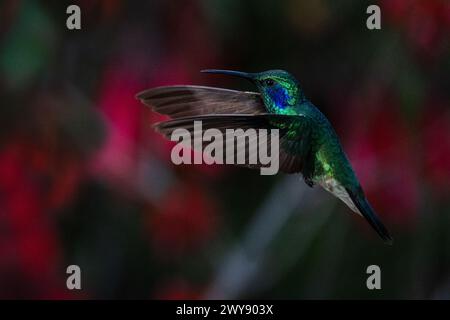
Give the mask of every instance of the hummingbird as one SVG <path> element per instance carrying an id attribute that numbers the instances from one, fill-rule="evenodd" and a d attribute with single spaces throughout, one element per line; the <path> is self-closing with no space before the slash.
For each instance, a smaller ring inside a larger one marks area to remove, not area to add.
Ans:
<path id="1" fill-rule="evenodd" d="M 157 113 L 167 115 L 172 119 L 154 125 L 156 130 L 168 138 L 177 127 L 193 131 L 193 121 L 202 121 L 203 127 L 216 128 L 220 130 L 253 128 L 258 129 L 279 129 L 279 170 L 286 173 L 300 173 L 308 187 L 318 185 L 345 203 L 352 211 L 365 218 L 385 243 L 392 244 L 392 238 L 368 201 L 357 177 L 333 127 L 325 116 L 306 96 L 300 84 L 294 76 L 283 70 L 272 70 L 255 73 L 228 70 L 208 69 L 202 73 L 227 75 L 247 79 L 256 86 L 258 92 L 250 92 L 203 86 L 187 85 L 165 86 L 148 89 L 138 94 L 137 99 Z M 255 168 L 255 164 L 249 167 Z"/>

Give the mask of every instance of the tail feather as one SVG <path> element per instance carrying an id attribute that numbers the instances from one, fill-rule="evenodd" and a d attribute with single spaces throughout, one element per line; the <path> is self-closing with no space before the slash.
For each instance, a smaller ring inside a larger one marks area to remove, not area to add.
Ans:
<path id="1" fill-rule="evenodd" d="M 348 192 L 353 202 L 363 216 L 383 240 L 387 244 L 392 245 L 393 241 L 392 237 L 375 212 L 367 200 L 364 195 L 360 196 L 354 193 L 347 189 L 347 193 Z"/>

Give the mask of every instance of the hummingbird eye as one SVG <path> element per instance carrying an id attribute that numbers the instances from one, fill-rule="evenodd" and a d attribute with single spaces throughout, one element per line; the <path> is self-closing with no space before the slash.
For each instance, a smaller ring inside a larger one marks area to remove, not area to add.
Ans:
<path id="1" fill-rule="evenodd" d="M 266 79 L 263 81 L 264 85 L 269 86 L 273 86 L 275 83 L 276 82 L 272 79 Z"/>

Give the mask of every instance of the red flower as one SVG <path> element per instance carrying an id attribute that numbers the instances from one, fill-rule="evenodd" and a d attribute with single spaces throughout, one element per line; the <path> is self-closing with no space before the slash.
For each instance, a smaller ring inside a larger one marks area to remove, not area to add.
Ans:
<path id="1" fill-rule="evenodd" d="M 392 221 L 403 224 L 415 216 L 420 199 L 419 162 L 417 146 L 411 133 L 400 115 L 396 104 L 394 100 L 385 96 L 374 100 L 369 98 L 359 100 L 354 102 L 350 111 L 345 114 L 352 114 L 352 124 L 351 133 L 348 137 L 349 141 L 348 153 L 351 161 L 369 200 L 380 215 L 390 218 Z M 370 109 L 373 104 L 381 105 L 380 109 Z M 367 103 L 363 101 L 373 101 Z"/>
<path id="2" fill-rule="evenodd" d="M 450 194 L 450 116 L 449 107 L 437 101 L 434 101 L 427 106 L 436 106 L 433 108 L 426 108 L 428 111 L 424 118 L 422 141 L 422 152 L 424 160 L 424 174 L 436 194 L 446 195 Z"/>
<path id="3" fill-rule="evenodd" d="M 110 179 L 120 187 L 125 181 L 125 186 L 135 180 L 137 163 L 139 133 L 141 122 L 142 107 L 135 98 L 136 93 L 140 91 L 145 85 L 141 77 L 136 70 L 128 68 L 121 64 L 112 64 L 105 72 L 100 90 L 99 107 L 104 117 L 107 137 L 103 146 L 97 155 L 92 164 L 93 173 Z"/>
<path id="4" fill-rule="evenodd" d="M 0 283 L 7 283 L 7 292 L 0 291 L 0 296 L 7 298 L 43 298 L 53 296 L 58 292 L 62 292 L 62 288 L 64 284 L 64 279 L 58 277 L 57 270 L 59 263 L 59 250 L 55 233 L 49 219 L 48 190 L 45 186 L 48 170 L 42 163 L 36 167 L 35 159 L 30 144 L 26 144 L 14 140 L 0 151 L 0 183 L 1 209 L 0 224 L 3 231 L 0 235 Z M 47 158 L 47 164 L 51 163 Z"/>
<path id="5" fill-rule="evenodd" d="M 445 44 L 448 43 L 448 35 L 450 31 L 450 3 L 446 0 L 386 0 L 381 2 L 383 12 L 386 12 L 387 19 L 393 25 L 400 28 L 404 32 L 408 39 L 418 50 L 422 54 L 429 57 L 434 57 L 445 50 Z"/>
<path id="6" fill-rule="evenodd" d="M 150 219 L 150 231 L 156 250 L 164 256 L 172 254 L 177 255 L 182 254 L 199 246 L 205 244 L 207 240 L 211 239 L 217 226 L 215 206 L 205 193 L 199 186 L 185 183 L 182 183 L 168 191 L 160 203 L 160 209 L 153 213 Z"/>
<path id="7" fill-rule="evenodd" d="M 178 279 L 164 285 L 158 289 L 155 295 L 155 299 L 166 300 L 193 300 L 200 299 L 202 290 L 197 289 L 184 280 Z"/>

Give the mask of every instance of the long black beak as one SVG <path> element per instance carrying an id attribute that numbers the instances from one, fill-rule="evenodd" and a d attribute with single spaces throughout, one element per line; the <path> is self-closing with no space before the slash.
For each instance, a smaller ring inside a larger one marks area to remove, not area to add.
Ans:
<path id="1" fill-rule="evenodd" d="M 252 81 L 253 79 L 254 81 L 254 74 L 250 73 L 243 72 L 237 71 L 227 70 L 209 69 L 205 69 L 207 70 L 201 70 L 202 73 L 218 74 L 222 74 L 234 76 L 244 78 Z"/>

